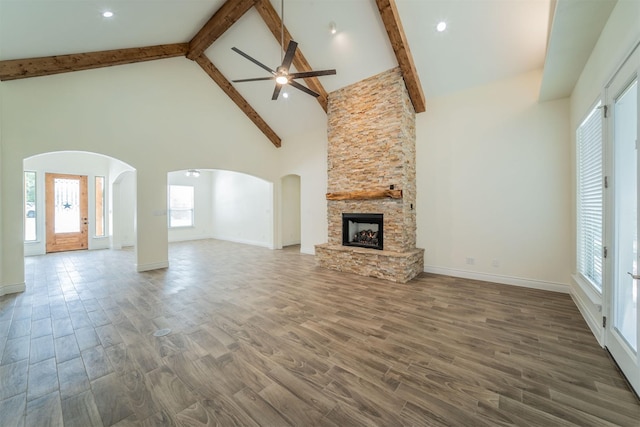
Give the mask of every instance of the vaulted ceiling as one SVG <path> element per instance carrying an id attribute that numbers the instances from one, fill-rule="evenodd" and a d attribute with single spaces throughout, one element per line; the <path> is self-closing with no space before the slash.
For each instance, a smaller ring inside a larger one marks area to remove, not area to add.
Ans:
<path id="1" fill-rule="evenodd" d="M 295 70 L 336 68 L 338 74 L 303 83 L 322 94 L 318 99 L 291 88 L 287 89 L 289 98 L 271 102 L 273 82 L 230 83 L 235 79 L 266 76 L 266 72 L 231 50 L 234 46 L 274 69 L 281 62 L 280 36 L 281 0 L 99 0 L 0 0 L 0 80 L 7 80 L 58 68 L 86 69 L 98 65 L 113 65 L 160 58 L 182 56 L 195 61 L 245 112 L 275 145 L 283 138 L 326 123 L 326 94 L 399 65 L 403 70 L 417 112 L 423 111 L 429 99 L 540 68 L 545 64 L 567 57 L 566 51 L 547 53 L 550 13 L 561 9 L 549 0 L 284 0 L 284 23 L 288 34 L 297 41 L 303 56 L 293 60 Z M 575 7 L 565 7 L 563 17 L 552 33 L 562 40 L 581 0 L 556 0 Z M 545 96 L 551 99 L 571 85 L 571 77 L 558 84 L 563 68 L 556 66 L 559 70 L 544 78 L 550 83 Z M 443 33 L 434 29 L 441 20 L 449 25 Z M 113 18 L 105 18 L 100 14 L 106 9 L 114 11 Z M 329 32 L 330 23 L 336 23 L 336 35 Z M 605 0 L 612 6 L 616 0 Z"/>

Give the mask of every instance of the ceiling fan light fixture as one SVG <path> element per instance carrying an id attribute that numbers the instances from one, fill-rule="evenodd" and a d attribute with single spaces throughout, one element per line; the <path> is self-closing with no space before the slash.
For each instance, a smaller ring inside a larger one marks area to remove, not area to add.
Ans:
<path id="1" fill-rule="evenodd" d="M 297 82 L 295 79 L 302 78 L 314 78 L 319 76 L 332 75 L 336 75 L 336 69 L 325 70 L 294 72 L 289 72 L 297 49 L 298 43 L 290 39 L 285 52 L 284 43 L 284 0 L 281 0 L 281 33 L 280 46 L 283 53 L 281 57 L 281 65 L 277 67 L 275 71 L 269 67 L 235 47 L 231 49 L 271 74 L 269 77 L 263 77 L 234 80 L 231 82 L 245 82 L 271 80 L 275 80 L 275 87 L 271 99 L 276 101 L 285 85 L 290 86 L 304 92 L 317 98 L 320 94 Z"/>

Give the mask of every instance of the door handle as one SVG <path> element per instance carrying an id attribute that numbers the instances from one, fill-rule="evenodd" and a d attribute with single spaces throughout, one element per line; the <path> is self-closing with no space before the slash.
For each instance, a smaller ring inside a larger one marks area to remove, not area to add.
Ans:
<path id="1" fill-rule="evenodd" d="M 627 273 L 635 280 L 640 280 L 640 275 L 635 275 L 630 272 Z"/>

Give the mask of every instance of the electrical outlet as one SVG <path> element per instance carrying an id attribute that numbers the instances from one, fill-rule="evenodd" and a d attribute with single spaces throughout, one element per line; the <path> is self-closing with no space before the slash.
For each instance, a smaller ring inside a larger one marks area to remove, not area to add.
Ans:
<path id="1" fill-rule="evenodd" d="M 475 265 L 475 258 L 471 257 L 467 257 L 466 260 L 466 264 L 469 265 Z"/>
<path id="2" fill-rule="evenodd" d="M 498 259 L 494 259 L 492 262 L 492 266 L 495 268 L 499 268 L 500 266 L 500 261 Z"/>

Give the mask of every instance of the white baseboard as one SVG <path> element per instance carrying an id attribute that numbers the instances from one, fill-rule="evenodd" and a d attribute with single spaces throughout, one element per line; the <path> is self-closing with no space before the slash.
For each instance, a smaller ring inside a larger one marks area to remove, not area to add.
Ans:
<path id="1" fill-rule="evenodd" d="M 457 277 L 469 279 L 496 283 L 523 287 L 565 293 L 570 293 L 569 285 L 560 283 L 544 281 L 533 279 L 527 279 L 509 276 L 488 274 L 486 273 L 468 271 L 443 267 L 425 266 L 424 271 L 429 273 Z"/>
<path id="2" fill-rule="evenodd" d="M 6 295 L 8 294 L 24 292 L 26 289 L 25 283 L 19 283 L 21 284 L 5 285 L 0 285 L 0 296 Z"/>
<path id="3" fill-rule="evenodd" d="M 161 262 L 145 264 L 137 264 L 136 267 L 138 272 L 141 272 L 153 270 L 167 268 L 169 267 L 169 262 L 167 261 L 163 261 Z"/>
<path id="4" fill-rule="evenodd" d="M 315 255 L 315 245 L 311 245 L 313 246 L 301 246 L 300 252 L 304 254 L 313 255 Z"/>
<path id="5" fill-rule="evenodd" d="M 256 246 L 263 247 L 271 249 L 274 249 L 274 247 L 271 243 L 267 242 L 249 240 L 247 239 L 235 238 L 231 238 L 219 236 L 213 236 L 212 238 L 214 239 L 233 242 L 236 243 L 246 244 Z"/>

